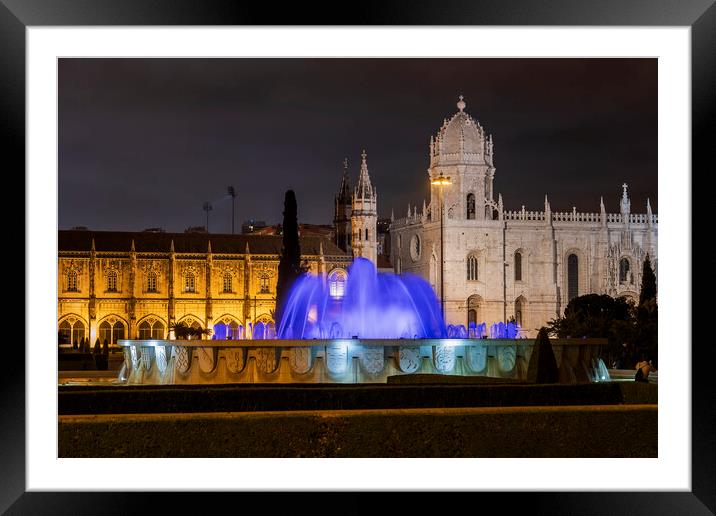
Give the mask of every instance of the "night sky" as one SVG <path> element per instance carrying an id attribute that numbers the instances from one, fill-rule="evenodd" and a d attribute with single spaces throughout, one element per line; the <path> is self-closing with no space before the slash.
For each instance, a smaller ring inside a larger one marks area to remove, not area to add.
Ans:
<path id="1" fill-rule="evenodd" d="M 280 223 L 285 189 L 296 191 L 300 222 L 332 224 L 333 197 L 339 186 L 344 156 L 349 159 L 352 185 L 357 179 L 361 149 L 366 148 L 371 178 L 378 191 L 379 216 L 405 216 L 408 203 L 421 205 L 428 192 L 428 140 L 456 110 L 457 95 L 464 95 L 468 112 L 493 136 L 495 157 L 495 195 L 502 193 L 506 209 L 542 210 L 544 195 L 548 193 L 553 211 L 599 211 L 599 196 L 603 194 L 607 211 L 618 212 L 622 182 L 628 182 L 633 212 L 644 212 L 647 196 L 657 213 L 657 59 L 59 59 L 59 229 L 83 226 L 96 230 L 138 230 L 157 226 L 174 233 L 205 224 L 204 201 L 211 201 L 210 232 L 231 232 L 231 203 L 226 194 L 228 184 L 236 188 L 236 233 L 247 218 Z"/>

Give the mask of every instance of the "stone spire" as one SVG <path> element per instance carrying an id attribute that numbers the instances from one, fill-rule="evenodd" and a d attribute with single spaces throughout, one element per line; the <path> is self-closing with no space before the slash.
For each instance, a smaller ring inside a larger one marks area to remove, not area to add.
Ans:
<path id="1" fill-rule="evenodd" d="M 95 243 L 95 241 L 93 237 L 91 240 L 91 251 L 95 251 L 96 250 Z"/>
<path id="2" fill-rule="evenodd" d="M 628 186 L 625 182 L 622 186 L 623 190 L 623 194 L 621 200 L 620 206 L 622 215 L 628 215 L 630 212 L 630 201 L 627 190 Z"/>
<path id="3" fill-rule="evenodd" d="M 390 216 L 391 222 L 394 222 L 395 219 L 394 214 L 394 210 L 395 209 L 391 208 L 391 218 Z"/>
<path id="4" fill-rule="evenodd" d="M 337 197 L 337 202 L 348 203 L 350 202 L 350 184 L 348 172 L 348 160 L 346 157 L 343 162 L 343 169 L 340 187 Z"/>
<path id="5" fill-rule="evenodd" d="M 135 242 L 133 238 L 131 241 L 131 245 L 130 252 L 134 253 L 135 251 Z"/>
<path id="6" fill-rule="evenodd" d="M 373 189 L 368 172 L 367 159 L 366 161 L 367 155 L 364 149 L 361 154 L 362 159 L 361 164 L 358 182 L 355 189 L 355 197 L 359 198 L 368 199 L 373 198 Z"/>
<path id="7" fill-rule="evenodd" d="M 547 223 L 551 222 L 551 208 L 550 204 L 548 200 L 548 197 L 545 193 L 544 206 L 545 216 L 545 220 Z"/>
<path id="8" fill-rule="evenodd" d="M 211 243 L 209 239 L 208 241 L 208 245 L 207 252 L 208 254 L 212 254 L 212 252 Z"/>
<path id="9" fill-rule="evenodd" d="M 600 219 L 602 226 L 606 227 L 607 219 L 605 206 L 603 200 L 603 196 L 600 196 Z"/>
<path id="10" fill-rule="evenodd" d="M 173 239 L 171 239 L 170 246 L 170 253 L 174 253 L 175 252 L 174 243 Z"/>
<path id="11" fill-rule="evenodd" d="M 652 226 L 653 222 L 653 216 L 652 209 L 650 204 L 650 200 L 651 199 L 647 198 L 647 221 L 649 226 Z"/>

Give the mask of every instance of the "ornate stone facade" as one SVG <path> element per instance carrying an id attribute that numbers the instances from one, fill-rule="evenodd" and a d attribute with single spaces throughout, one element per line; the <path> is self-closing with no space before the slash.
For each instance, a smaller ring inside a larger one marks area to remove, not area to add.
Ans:
<path id="1" fill-rule="evenodd" d="M 391 258 L 395 271 L 415 273 L 428 280 L 439 297 L 440 293 L 440 277 L 444 270 L 444 304 L 447 323 L 466 324 L 472 321 L 492 323 L 506 320 L 513 316 L 520 322 L 527 336 L 534 336 L 539 327 L 563 312 L 569 300 L 578 295 L 597 293 L 638 299 L 643 261 L 648 254 L 654 269 L 658 275 L 657 235 L 658 219 L 647 200 L 646 213 L 633 214 L 626 184 L 622 185 L 619 214 L 607 213 L 602 202 L 598 213 L 566 212 L 552 212 L 546 195 L 543 211 L 506 211 L 500 194 L 494 199 L 493 184 L 495 172 L 492 137 L 465 110 L 466 104 L 461 97 L 457 113 L 443 123 L 436 137 L 430 139 L 428 176 L 432 183 L 441 176 L 450 178 L 450 185 L 431 184 L 431 201 L 419 212 L 409 206 L 406 218 L 393 218 L 391 225 Z M 444 257 L 440 256 L 441 187 L 443 213 Z"/>
<path id="2" fill-rule="evenodd" d="M 179 322 L 211 328 L 222 324 L 224 334 L 236 338 L 258 321 L 270 324 L 275 306 L 276 284 L 282 237 L 261 235 L 231 235 L 60 231 L 58 265 L 58 328 L 68 342 L 89 337 L 92 346 L 97 338 L 112 344 L 121 338 L 168 338 L 168 326 Z M 345 273 L 352 257 L 339 249 L 328 240 L 318 237 L 300 237 L 302 258 L 311 273 L 327 277 Z"/>
<path id="3" fill-rule="evenodd" d="M 338 247 L 347 252 L 352 252 L 354 257 L 360 256 L 370 260 L 377 265 L 377 193 L 370 180 L 367 163 L 367 155 L 364 150 L 361 155 L 361 164 L 358 182 L 351 196 L 347 170 L 348 164 L 344 160 L 344 168 L 340 190 L 335 199 L 335 214 L 334 219 L 335 235 L 335 242 Z"/>

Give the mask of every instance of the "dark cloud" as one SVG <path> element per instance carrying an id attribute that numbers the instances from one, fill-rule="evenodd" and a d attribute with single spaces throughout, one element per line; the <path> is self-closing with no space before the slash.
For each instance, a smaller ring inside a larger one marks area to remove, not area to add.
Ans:
<path id="1" fill-rule="evenodd" d="M 249 218 L 280 221 L 284 190 L 294 188 L 302 222 L 328 223 L 332 220 L 333 196 L 339 184 L 342 158 L 348 156 L 355 181 L 360 150 L 366 148 L 371 176 L 378 189 L 380 215 L 403 214 L 408 202 L 420 204 L 427 192 L 428 140 L 454 111 L 457 94 L 465 95 L 468 111 L 495 137 L 496 190 L 502 193 L 507 209 L 540 208 L 547 193 L 555 210 L 597 211 L 601 194 L 608 209 L 616 212 L 623 181 L 630 185 L 633 212 L 642 210 L 648 196 L 657 211 L 657 61 L 653 59 L 61 59 L 59 66 L 59 227 L 83 225 L 96 229 L 136 230 L 159 225 L 172 232 L 204 223 L 203 201 L 212 200 L 211 231 L 230 232 L 231 203 L 223 197 L 229 184 L 237 187 L 237 223 Z"/>

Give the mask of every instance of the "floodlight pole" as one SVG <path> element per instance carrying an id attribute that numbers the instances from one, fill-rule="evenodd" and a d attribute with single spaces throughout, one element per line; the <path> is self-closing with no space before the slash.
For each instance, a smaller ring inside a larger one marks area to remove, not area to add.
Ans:
<path id="1" fill-rule="evenodd" d="M 232 235 L 234 234 L 235 214 L 234 209 L 235 211 L 235 202 L 236 194 L 235 190 L 233 186 L 229 186 L 228 189 L 228 195 L 232 197 Z"/>
<path id="2" fill-rule="evenodd" d="M 444 214 L 443 187 L 452 184 L 449 177 L 444 177 L 441 171 L 440 176 L 431 180 L 431 184 L 438 186 L 439 190 L 440 232 L 440 259 L 441 263 L 440 274 L 440 287 L 441 309 L 442 318 L 445 320 L 444 289 L 444 221 L 443 223 Z"/>

